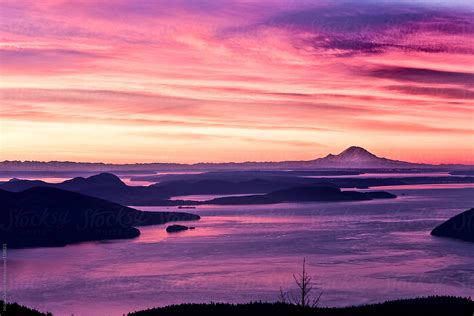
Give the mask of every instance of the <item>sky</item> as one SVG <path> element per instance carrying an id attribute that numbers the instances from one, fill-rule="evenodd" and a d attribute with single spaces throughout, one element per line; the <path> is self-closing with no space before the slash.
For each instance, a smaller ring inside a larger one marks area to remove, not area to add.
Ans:
<path id="1" fill-rule="evenodd" d="M 474 163 L 474 6 L 467 1 L 258 1 L 176 0 L 58 1 L 0 0 L 0 160 L 56 160 L 124 163 L 143 162 L 195 162 L 307 160 L 339 152 L 351 145 L 361 146 L 380 156 L 416 162 L 441 163 Z"/>

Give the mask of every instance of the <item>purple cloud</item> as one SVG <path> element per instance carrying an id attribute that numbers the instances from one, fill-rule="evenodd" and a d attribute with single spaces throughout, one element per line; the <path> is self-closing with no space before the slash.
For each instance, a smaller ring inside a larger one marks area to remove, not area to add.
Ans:
<path id="1" fill-rule="evenodd" d="M 393 79 L 399 81 L 403 81 L 420 83 L 443 84 L 453 84 L 464 85 L 470 88 L 474 83 L 474 74 L 466 72 L 459 72 L 435 70 L 419 68 L 401 67 L 393 67 L 381 67 L 368 71 L 366 75 L 373 77 L 387 79 Z"/>
<path id="2" fill-rule="evenodd" d="M 425 87 L 405 85 L 399 86 L 387 86 L 386 89 L 402 92 L 406 94 L 417 95 L 425 95 L 451 99 L 458 99 L 467 100 L 474 99 L 474 91 L 468 89 L 452 88 L 441 88 Z"/>
<path id="3" fill-rule="evenodd" d="M 472 53 L 472 48 L 454 47 L 447 45 L 432 43 L 427 44 L 417 43 L 404 43 L 403 39 L 408 35 L 431 33 L 441 33 L 447 35 L 465 35 L 474 34 L 474 12 L 467 10 L 462 12 L 458 9 L 432 8 L 420 5 L 412 5 L 404 3 L 384 3 L 356 2 L 325 5 L 284 12 L 262 23 L 256 27 L 275 27 L 282 28 L 299 33 L 306 33 L 313 34 L 313 37 L 303 39 L 304 44 L 317 48 L 338 50 L 346 52 L 339 55 L 358 53 L 379 53 L 391 48 L 397 48 L 410 51 L 420 51 L 433 53 L 451 51 L 462 53 Z"/>

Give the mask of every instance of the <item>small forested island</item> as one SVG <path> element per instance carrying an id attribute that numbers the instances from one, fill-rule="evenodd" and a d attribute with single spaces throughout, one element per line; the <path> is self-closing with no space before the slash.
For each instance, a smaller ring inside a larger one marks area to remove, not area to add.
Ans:
<path id="1" fill-rule="evenodd" d="M 171 225 L 166 228 L 166 230 L 168 233 L 172 233 L 184 231 L 191 229 L 194 229 L 194 227 L 188 227 L 183 225 L 179 225 L 175 224 L 176 225 Z"/>

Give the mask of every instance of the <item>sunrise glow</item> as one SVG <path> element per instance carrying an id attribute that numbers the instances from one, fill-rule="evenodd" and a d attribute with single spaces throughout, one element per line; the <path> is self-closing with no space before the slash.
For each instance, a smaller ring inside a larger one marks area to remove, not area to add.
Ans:
<path id="1" fill-rule="evenodd" d="M 433 5 L 422 2 L 358 2 L 357 7 L 349 2 L 343 5 L 336 2 L 290 1 L 10 1 L 1 0 L 0 20 L 1 160 L 50 160 L 124 162 L 270 161 L 314 159 L 330 152 L 336 153 L 351 145 L 363 146 L 380 155 L 408 161 L 434 163 L 474 163 L 473 52 L 474 12 L 467 2 Z"/>

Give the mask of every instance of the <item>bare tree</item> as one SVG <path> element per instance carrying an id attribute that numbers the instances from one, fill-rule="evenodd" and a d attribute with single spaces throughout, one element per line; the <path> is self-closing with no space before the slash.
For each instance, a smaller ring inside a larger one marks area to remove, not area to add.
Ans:
<path id="1" fill-rule="evenodd" d="M 284 303 L 298 305 L 304 307 L 318 307 L 322 291 L 318 295 L 314 295 L 313 286 L 312 277 L 307 273 L 306 268 L 306 261 L 304 258 L 303 263 L 302 273 L 293 274 L 293 277 L 297 285 L 298 289 L 298 293 L 284 292 L 280 287 L 280 301 Z"/>

